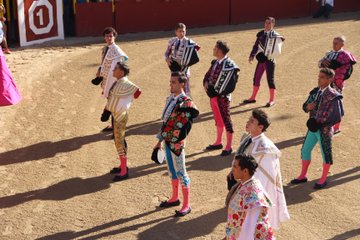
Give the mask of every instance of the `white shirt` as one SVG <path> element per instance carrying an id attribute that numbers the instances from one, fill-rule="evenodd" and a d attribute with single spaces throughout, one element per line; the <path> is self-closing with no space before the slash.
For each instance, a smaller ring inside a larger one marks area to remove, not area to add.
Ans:
<path id="1" fill-rule="evenodd" d="M 321 0 L 322 6 L 323 6 L 327 4 L 333 7 L 334 7 L 334 0 Z M 316 1 L 318 2 L 319 0 Z"/>

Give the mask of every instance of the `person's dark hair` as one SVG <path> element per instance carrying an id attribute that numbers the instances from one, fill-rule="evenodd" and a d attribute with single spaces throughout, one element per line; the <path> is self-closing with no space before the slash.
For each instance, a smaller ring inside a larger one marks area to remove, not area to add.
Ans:
<path id="1" fill-rule="evenodd" d="M 321 68 L 320 71 L 320 73 L 324 73 L 327 77 L 328 79 L 330 78 L 334 78 L 335 74 L 334 70 L 333 70 L 329 68 Z"/>
<path id="2" fill-rule="evenodd" d="M 116 66 L 117 65 L 123 72 L 124 70 L 124 76 L 128 76 L 130 72 L 129 66 L 125 63 L 123 62 L 117 62 Z"/>
<path id="3" fill-rule="evenodd" d="M 262 132 L 265 132 L 267 128 L 268 128 L 271 123 L 271 122 L 268 116 L 264 111 L 260 110 L 256 109 L 258 110 L 253 110 L 252 113 L 253 118 L 254 118 L 260 123 L 258 124 L 263 126 Z"/>
<path id="4" fill-rule="evenodd" d="M 171 76 L 174 77 L 178 76 L 178 79 L 179 83 L 183 83 L 185 84 L 188 80 L 185 74 L 178 72 L 175 72 L 171 73 Z"/>
<path id="5" fill-rule="evenodd" d="M 242 154 L 235 156 L 235 160 L 238 160 L 238 164 L 239 166 L 242 170 L 247 169 L 248 169 L 249 175 L 252 176 L 253 176 L 258 166 L 257 162 L 256 161 L 252 156 L 249 156 Z"/>
<path id="6" fill-rule="evenodd" d="M 182 29 L 186 29 L 186 25 L 183 23 L 177 23 L 175 27 L 175 30 Z"/>
<path id="7" fill-rule="evenodd" d="M 275 18 L 273 17 L 268 16 L 268 18 L 267 16 L 265 20 L 269 20 L 271 23 L 275 24 Z"/>
<path id="8" fill-rule="evenodd" d="M 221 51 L 225 56 L 230 50 L 228 46 L 227 43 L 221 40 L 218 40 L 216 43 L 216 47 L 221 50 Z"/>
<path id="9" fill-rule="evenodd" d="M 103 31 L 103 36 L 105 36 L 105 34 L 109 34 L 112 33 L 114 37 L 117 37 L 117 33 L 115 29 L 111 27 L 106 27 Z"/>

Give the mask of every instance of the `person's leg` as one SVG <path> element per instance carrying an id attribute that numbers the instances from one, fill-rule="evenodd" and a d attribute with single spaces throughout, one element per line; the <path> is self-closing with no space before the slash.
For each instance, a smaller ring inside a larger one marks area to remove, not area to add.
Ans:
<path id="1" fill-rule="evenodd" d="M 1 44 L 2 48 L 3 46 L 4 52 L 4 53 L 9 54 L 11 54 L 11 52 L 8 47 L 6 36 L 7 31 L 7 27 L 5 23 L 6 22 L 2 22 L 3 28 L 3 30 L 2 28 L 4 34 L 2 43 Z"/>
<path id="2" fill-rule="evenodd" d="M 313 18 L 317 18 L 321 17 L 324 13 L 325 11 L 325 7 L 323 6 L 321 6 L 317 12 L 313 15 Z"/>
<path id="3" fill-rule="evenodd" d="M 187 96 L 191 96 L 190 85 L 190 72 L 189 68 L 186 68 L 186 70 L 184 72 L 187 77 L 187 80 L 184 87 L 184 91 Z"/>
<path id="4" fill-rule="evenodd" d="M 308 131 L 303 144 L 301 151 L 302 166 L 300 175 L 295 179 L 293 180 L 302 180 L 307 179 L 307 171 L 309 166 L 311 162 L 311 152 L 316 144 L 318 140 L 316 136 L 316 133 L 309 131 Z"/>
<path id="5" fill-rule="evenodd" d="M 222 119 L 223 122 L 225 126 L 227 138 L 227 142 L 226 146 L 222 155 L 230 155 L 226 153 L 231 153 L 232 151 L 232 140 L 234 129 L 233 131 L 233 126 L 230 114 L 230 102 L 228 98 L 226 97 L 218 97 L 218 105 Z"/>
<path id="6" fill-rule="evenodd" d="M 323 12 L 324 17 L 328 19 L 330 18 L 330 14 L 333 8 L 331 5 L 327 4 L 325 4 L 324 9 L 324 14 Z"/>
<path id="7" fill-rule="evenodd" d="M 191 212 L 190 201 L 190 179 L 187 173 L 185 163 L 185 151 L 183 150 L 179 156 L 176 156 L 176 155 L 172 153 L 173 157 L 175 161 L 174 165 L 177 176 L 177 177 L 180 181 L 182 188 L 183 199 L 183 203 L 181 209 L 178 211 L 176 211 L 176 215 L 179 216 L 183 216 Z"/>
<path id="8" fill-rule="evenodd" d="M 125 132 L 126 126 L 128 119 L 128 115 L 129 114 L 125 113 L 124 114 L 120 121 L 116 121 L 116 120 L 113 121 L 114 127 L 114 140 L 116 149 L 120 160 L 120 163 L 119 168 L 120 170 L 119 174 L 115 176 L 114 180 L 119 179 L 119 177 L 123 177 L 128 175 L 127 158 L 127 144 L 125 138 Z"/>
<path id="9" fill-rule="evenodd" d="M 168 171 L 169 175 L 171 179 L 172 190 L 172 194 L 170 198 L 166 201 L 161 203 L 161 207 L 175 206 L 180 204 L 178 196 L 179 188 L 179 180 L 176 173 L 175 167 L 176 163 L 172 153 L 169 147 L 165 144 L 164 143 L 165 147 L 166 159 Z M 174 205 L 171 204 L 174 203 Z M 169 204 L 170 202 L 170 206 Z"/>
<path id="10" fill-rule="evenodd" d="M 271 61 L 266 61 L 266 72 L 268 85 L 269 89 L 269 93 L 270 95 L 268 103 L 265 105 L 268 107 L 270 107 L 274 105 L 275 101 L 275 93 L 276 89 L 274 77 L 275 67 L 275 63 Z"/>
<path id="11" fill-rule="evenodd" d="M 333 162 L 332 151 L 332 139 L 328 134 L 323 132 L 319 132 L 318 139 L 319 137 L 320 148 L 323 160 L 323 168 L 322 175 L 316 185 L 315 183 L 315 188 L 322 188 L 326 186 L 326 181 L 329 170 Z"/>
<path id="12" fill-rule="evenodd" d="M 260 83 L 261 79 L 266 67 L 265 64 L 266 63 L 259 63 L 258 61 L 255 71 L 253 81 L 253 90 L 252 94 L 248 99 L 244 100 L 244 103 L 249 103 L 256 102 L 256 97 L 260 87 Z"/>
<path id="13" fill-rule="evenodd" d="M 212 145 L 216 146 L 222 144 L 222 137 L 224 129 L 224 123 L 222 118 L 221 115 L 220 109 L 218 103 L 218 97 L 213 97 L 215 98 L 210 98 L 210 103 L 214 117 L 215 123 L 217 130 L 217 136 L 215 141 Z"/>

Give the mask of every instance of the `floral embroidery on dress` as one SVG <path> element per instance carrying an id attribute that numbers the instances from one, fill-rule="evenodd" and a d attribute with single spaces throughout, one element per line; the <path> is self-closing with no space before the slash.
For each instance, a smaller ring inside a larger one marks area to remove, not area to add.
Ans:
<path id="1" fill-rule="evenodd" d="M 182 137 L 181 139 L 181 134 L 185 131 L 185 135 L 187 135 L 191 128 L 192 120 L 198 116 L 199 112 L 196 107 L 193 103 L 191 99 L 186 96 L 178 98 L 178 101 L 166 123 L 163 126 L 162 130 L 161 135 L 170 149 L 175 155 L 179 156 L 184 148 L 184 141 Z"/>

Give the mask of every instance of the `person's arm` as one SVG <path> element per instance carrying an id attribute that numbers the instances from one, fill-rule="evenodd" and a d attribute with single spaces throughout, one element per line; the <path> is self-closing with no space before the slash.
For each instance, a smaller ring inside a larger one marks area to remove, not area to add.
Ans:
<path id="1" fill-rule="evenodd" d="M 346 74 L 349 68 L 350 68 L 351 60 L 349 56 L 345 54 L 344 54 L 336 60 L 339 62 L 340 66 L 337 68 L 335 70 L 334 82 L 336 83 L 337 80 L 344 80 Z"/>
<path id="2" fill-rule="evenodd" d="M 173 39 L 170 39 L 168 43 L 168 46 L 166 50 L 164 55 L 166 63 L 170 66 L 172 61 L 170 56 L 171 54 L 173 42 Z"/>
<path id="3" fill-rule="evenodd" d="M 241 231 L 237 240 L 244 240 L 255 239 L 255 235 L 257 224 L 261 212 L 261 208 L 263 207 L 254 207 L 256 208 L 248 209 L 246 212 L 246 216 L 243 223 L 241 227 Z"/>
<path id="4" fill-rule="evenodd" d="M 256 54 L 257 54 L 260 41 L 261 32 L 260 31 L 257 35 L 257 38 L 254 44 L 251 52 L 249 58 L 249 62 L 252 62 Z"/>
<path id="5" fill-rule="evenodd" d="M 134 94 L 134 98 L 136 99 L 140 96 L 142 92 L 141 89 L 137 89 L 137 90 Z"/>

